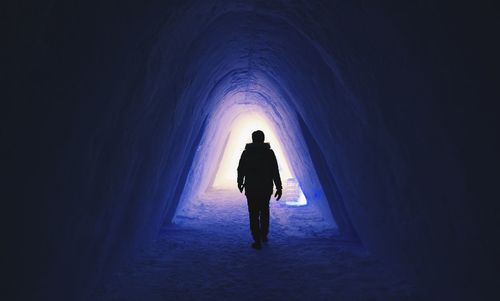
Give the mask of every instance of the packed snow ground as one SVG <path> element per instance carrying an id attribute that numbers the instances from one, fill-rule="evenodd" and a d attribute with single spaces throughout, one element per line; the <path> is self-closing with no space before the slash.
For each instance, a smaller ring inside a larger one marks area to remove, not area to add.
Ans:
<path id="1" fill-rule="evenodd" d="M 324 221 L 318 208 L 311 204 L 301 207 L 290 207 L 281 202 L 271 201 L 271 220 L 269 242 L 260 251 L 250 248 L 251 238 L 249 230 L 246 202 L 244 196 L 222 191 L 215 191 L 199 200 L 190 202 L 176 217 L 172 224 L 163 228 L 156 242 L 113 275 L 106 283 L 102 283 L 92 296 L 92 300 L 307 300 L 417 300 L 413 285 L 396 277 L 359 245 L 339 239 L 335 228 Z"/>

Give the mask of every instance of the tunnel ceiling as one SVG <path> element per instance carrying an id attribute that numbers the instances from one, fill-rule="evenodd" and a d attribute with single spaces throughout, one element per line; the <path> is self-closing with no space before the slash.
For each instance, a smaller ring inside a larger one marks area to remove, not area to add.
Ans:
<path id="1" fill-rule="evenodd" d="M 488 174 L 490 144 L 481 155 L 475 146 L 491 142 L 497 120 L 491 110 L 484 110 L 479 100 L 471 107 L 469 100 L 488 98 L 491 78 L 486 75 L 494 47 L 477 48 L 473 45 L 488 45 L 488 31 L 495 27 L 476 8 L 428 3 L 370 3 L 366 1 L 127 1 L 120 4 L 52 1 L 49 5 L 18 3 L 8 9 L 8 53 L 13 59 L 5 65 L 13 82 L 5 91 L 8 100 L 3 119 L 9 160 L 6 170 L 10 173 L 9 198 L 17 199 L 13 223 L 18 226 L 24 250 L 41 249 L 36 255 L 23 254 L 31 271 L 25 280 L 38 296 L 68 299 L 86 294 L 98 278 L 107 276 L 115 265 L 152 241 L 164 219 L 173 216 L 197 149 L 212 115 L 224 97 L 237 92 L 260 94 L 259 99 L 294 122 L 311 156 L 311 162 L 344 234 L 358 239 L 368 250 L 404 274 L 416 278 L 431 296 L 471 297 L 489 282 L 471 276 L 495 271 L 497 243 L 490 240 L 498 226 L 488 189 L 482 189 L 483 182 L 469 174 Z"/>

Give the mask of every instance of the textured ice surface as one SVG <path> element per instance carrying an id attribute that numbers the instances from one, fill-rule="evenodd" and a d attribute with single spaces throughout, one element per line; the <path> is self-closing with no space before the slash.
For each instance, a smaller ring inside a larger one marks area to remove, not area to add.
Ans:
<path id="1" fill-rule="evenodd" d="M 203 200 L 192 201 L 174 220 L 174 224 L 163 228 L 158 239 L 150 249 L 145 250 L 128 265 L 115 274 L 109 282 L 101 284 L 92 297 L 93 300 L 415 300 L 414 287 L 394 276 L 358 245 L 337 239 L 336 230 L 324 221 L 318 208 L 311 205 L 300 207 L 290 207 L 281 202 L 271 201 L 271 221 L 269 243 L 260 251 L 250 248 L 251 237 L 249 232 L 246 203 L 243 195 L 218 191 L 205 196 Z"/>

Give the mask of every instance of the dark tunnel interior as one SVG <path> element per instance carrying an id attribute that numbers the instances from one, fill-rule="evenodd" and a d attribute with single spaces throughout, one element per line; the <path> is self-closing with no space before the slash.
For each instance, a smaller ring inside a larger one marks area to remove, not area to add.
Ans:
<path id="1" fill-rule="evenodd" d="M 490 300 L 498 280 L 499 228 L 498 153 L 498 48 L 495 43 L 498 29 L 498 10 L 475 3 L 462 4 L 443 1 L 279 1 L 226 0 L 151 1 L 15 1 L 6 8 L 4 80 L 2 103 L 2 189 L 9 268 L 13 298 L 8 300 L 86 300 L 98 282 L 155 240 L 161 227 L 172 220 L 193 168 L 196 151 L 218 115 L 233 105 L 222 100 L 235 95 L 252 95 L 252 100 L 244 105 L 264 107 L 292 157 L 292 168 L 307 195 L 319 185 L 343 240 L 355 241 L 396 272 L 415 280 L 425 300 Z M 279 130 L 286 121 L 290 135 Z"/>

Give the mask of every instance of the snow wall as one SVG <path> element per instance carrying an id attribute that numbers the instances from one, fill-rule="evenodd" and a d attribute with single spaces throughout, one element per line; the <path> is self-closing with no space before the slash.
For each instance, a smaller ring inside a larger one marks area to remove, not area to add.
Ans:
<path id="1" fill-rule="evenodd" d="M 420 1 L 414 3 L 355 1 L 154 1 L 90 2 L 86 1 L 13 2 L 6 8 L 4 81 L 2 118 L 3 196 L 7 247 L 13 266 L 11 278 L 16 297 L 58 300 L 84 299 L 97 281 L 154 239 L 160 226 L 174 215 L 191 168 L 198 147 L 225 97 L 239 93 L 250 93 L 269 108 L 277 127 L 283 119 L 292 130 L 288 152 L 308 151 L 294 169 L 310 191 L 319 182 L 336 223 L 345 239 L 358 240 L 372 253 L 407 277 L 415 277 L 430 299 L 482 299 L 496 281 L 493 272 L 498 270 L 498 178 L 497 117 L 489 105 L 495 94 L 491 73 L 496 62 L 494 9 Z"/>

